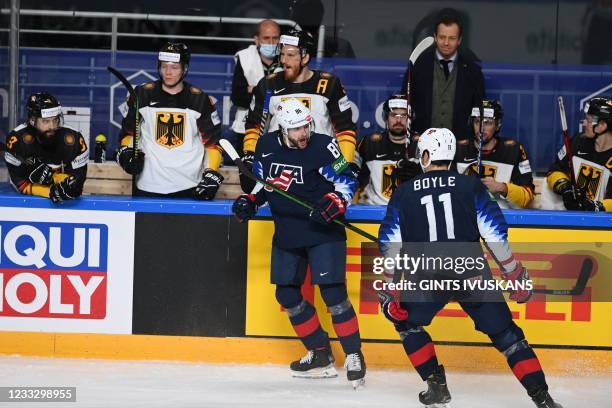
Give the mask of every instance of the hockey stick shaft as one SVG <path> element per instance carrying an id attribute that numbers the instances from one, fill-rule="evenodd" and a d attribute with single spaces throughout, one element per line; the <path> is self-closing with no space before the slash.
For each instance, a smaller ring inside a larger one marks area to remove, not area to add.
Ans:
<path id="1" fill-rule="evenodd" d="M 559 95 L 558 102 L 560 115 L 561 125 L 563 137 L 563 142 L 568 158 L 568 164 L 570 176 L 571 181 L 574 186 L 576 185 L 576 180 L 573 165 L 573 153 L 571 147 L 571 140 L 569 134 L 567 123 L 566 113 L 565 111 L 563 97 Z"/>
<path id="2" fill-rule="evenodd" d="M 134 154 L 137 158 L 138 147 L 140 139 L 140 129 L 139 123 L 140 119 L 139 110 L 139 103 L 137 95 L 134 88 L 123 74 L 116 69 L 112 67 L 108 66 L 107 70 L 117 78 L 124 86 L 127 90 L 131 98 L 134 102 L 135 108 L 135 118 L 134 141 Z"/>
<path id="3" fill-rule="evenodd" d="M 313 205 L 302 200 L 253 174 L 244 164 L 229 141 L 225 139 L 221 139 L 220 144 L 243 174 L 254 181 L 259 183 L 272 190 L 293 202 L 310 210 L 314 209 Z M 347 223 L 338 219 L 333 219 L 333 222 L 346 228 L 366 238 L 375 242 L 379 242 L 377 238 L 363 230 L 349 223 Z"/>
<path id="4" fill-rule="evenodd" d="M 260 137 L 264 135 L 266 133 L 268 125 L 269 108 L 270 98 L 271 100 L 272 91 L 271 89 L 267 89 L 264 97 L 264 101 L 263 105 L 262 114 L 259 131 L 259 135 Z"/>
<path id="5" fill-rule="evenodd" d="M 477 160 L 477 169 L 478 177 L 482 177 L 482 154 L 484 143 L 483 141 L 484 137 L 483 131 L 484 125 L 483 127 L 484 115 L 484 107 L 482 101 L 480 101 L 479 112 L 480 119 L 479 128 L 479 146 Z"/>
<path id="6" fill-rule="evenodd" d="M 591 275 L 593 268 L 593 262 L 590 258 L 586 258 L 583 262 L 578 277 L 574 286 L 572 289 L 534 289 L 532 293 L 539 294 L 562 295 L 576 296 L 580 295 L 584 292 L 587 283 Z"/>

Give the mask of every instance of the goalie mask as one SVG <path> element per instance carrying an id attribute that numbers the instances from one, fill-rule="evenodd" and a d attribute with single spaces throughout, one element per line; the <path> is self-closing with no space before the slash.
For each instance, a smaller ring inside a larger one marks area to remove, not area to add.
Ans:
<path id="1" fill-rule="evenodd" d="M 35 134 L 38 141 L 42 144 L 49 144 L 53 141 L 53 137 L 58 128 L 62 125 L 63 117 L 59 101 L 52 95 L 46 92 L 40 92 L 29 95 L 26 105 L 28 120 L 28 124 L 36 130 Z"/>
<path id="2" fill-rule="evenodd" d="M 601 121 L 607 123 L 607 132 L 612 131 L 612 98 L 596 97 L 587 102 L 584 108 L 584 113 L 592 116 L 592 130 L 596 137 L 600 136 L 604 132 L 596 133 L 595 129 Z"/>
<path id="3" fill-rule="evenodd" d="M 454 158 L 456 150 L 456 139 L 454 135 L 449 129 L 443 128 L 430 128 L 421 135 L 418 141 L 416 155 L 423 170 L 431 165 L 432 163 L 440 161 L 452 161 Z M 423 163 L 423 156 L 426 150 L 429 155 L 427 163 Z"/>
<path id="4" fill-rule="evenodd" d="M 488 142 L 492 137 L 496 137 L 501 129 L 503 117 L 503 110 L 501 104 L 496 100 L 482 100 L 483 113 L 483 125 L 484 143 Z M 470 119 L 470 124 L 476 138 L 477 140 L 479 136 L 478 132 L 479 126 L 474 126 L 479 124 L 481 112 L 480 111 L 480 107 L 473 107 Z M 494 129 L 490 136 L 488 137 L 484 127 L 491 123 Z"/>
<path id="5" fill-rule="evenodd" d="M 191 55 L 187 46 L 182 43 L 174 43 L 168 42 L 159 50 L 158 57 L 157 67 L 160 78 L 163 82 L 161 71 L 162 62 L 179 63 L 182 68 L 182 73 L 179 79 L 173 84 L 168 84 L 164 82 L 165 86 L 173 87 L 183 81 L 188 71 Z"/>
<path id="6" fill-rule="evenodd" d="M 281 102 L 278 106 L 276 115 L 279 125 L 279 131 L 284 145 L 290 148 L 297 149 L 304 149 L 308 144 L 314 124 L 310 111 L 305 105 L 295 98 L 291 98 Z"/>

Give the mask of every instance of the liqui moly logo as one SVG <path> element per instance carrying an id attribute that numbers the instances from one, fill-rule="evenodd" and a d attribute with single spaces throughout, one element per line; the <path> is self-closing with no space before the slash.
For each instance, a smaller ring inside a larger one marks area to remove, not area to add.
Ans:
<path id="1" fill-rule="evenodd" d="M 31 222 L 0 221 L 0 316 L 54 317 L 88 319 L 103 319 L 106 315 L 108 230 L 106 225 L 94 224 Z"/>

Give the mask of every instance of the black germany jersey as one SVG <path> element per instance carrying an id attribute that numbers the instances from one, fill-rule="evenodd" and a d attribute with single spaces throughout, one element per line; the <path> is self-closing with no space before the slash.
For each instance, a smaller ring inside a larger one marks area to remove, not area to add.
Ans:
<path id="1" fill-rule="evenodd" d="M 88 147 L 82 135 L 78 131 L 65 127 L 60 127 L 56 132 L 50 144 L 41 144 L 35 136 L 37 129 L 23 123 L 8 134 L 6 140 L 7 151 L 5 157 L 11 183 L 23 194 L 49 197 L 49 187 L 31 183 L 28 178 L 28 159 L 36 158 L 48 165 L 54 170 L 55 175 L 54 180 L 59 181 L 56 177 L 66 177 L 62 175 L 73 175 L 81 185 L 85 182 L 89 155 Z"/>

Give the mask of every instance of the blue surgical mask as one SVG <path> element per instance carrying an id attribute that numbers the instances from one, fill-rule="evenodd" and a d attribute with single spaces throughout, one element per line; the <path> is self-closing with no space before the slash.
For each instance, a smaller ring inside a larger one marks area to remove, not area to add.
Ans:
<path id="1" fill-rule="evenodd" d="M 277 54 L 276 49 L 277 51 L 277 45 L 275 44 L 261 44 L 259 47 L 259 51 L 262 56 L 269 59 L 273 59 Z"/>

